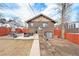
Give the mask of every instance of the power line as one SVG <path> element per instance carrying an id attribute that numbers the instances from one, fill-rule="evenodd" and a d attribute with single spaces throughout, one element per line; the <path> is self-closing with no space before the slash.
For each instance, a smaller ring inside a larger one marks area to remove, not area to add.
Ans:
<path id="1" fill-rule="evenodd" d="M 35 16 L 36 14 L 34 10 L 30 4 L 29 2 L 28 4 L 32 11 Z"/>

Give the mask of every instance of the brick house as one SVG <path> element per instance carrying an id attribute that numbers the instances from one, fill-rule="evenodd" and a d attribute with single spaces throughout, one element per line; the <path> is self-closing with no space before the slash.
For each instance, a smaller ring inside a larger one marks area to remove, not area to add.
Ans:
<path id="1" fill-rule="evenodd" d="M 53 33 L 54 25 L 56 22 L 52 19 L 42 14 L 41 14 L 39 15 L 38 15 L 35 17 L 25 22 L 28 24 L 28 28 L 29 28 L 31 33 L 36 33 L 36 32 L 40 35 L 44 35 L 45 32 L 51 32 L 53 37 Z"/>

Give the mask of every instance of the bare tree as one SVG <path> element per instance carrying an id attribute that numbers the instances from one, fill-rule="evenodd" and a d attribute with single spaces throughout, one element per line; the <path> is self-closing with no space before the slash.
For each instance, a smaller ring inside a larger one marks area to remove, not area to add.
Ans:
<path id="1" fill-rule="evenodd" d="M 67 12 L 72 4 L 64 3 L 60 4 L 62 5 L 62 9 L 61 18 L 61 24 L 62 28 L 61 26 L 62 30 L 62 37 L 64 40 L 64 36 L 65 30 L 64 25 L 65 21 L 67 21 L 65 17 L 66 16 L 68 15 L 68 12 Z M 69 20 L 68 17 L 67 19 Z"/>
<path id="2" fill-rule="evenodd" d="M 56 9 L 58 9 L 58 14 L 62 15 L 61 16 L 60 19 L 61 17 L 61 24 L 62 34 L 62 38 L 64 38 L 64 33 L 65 31 L 64 24 L 67 20 L 68 22 L 70 18 L 69 19 L 70 13 L 70 9 L 71 11 L 70 7 L 73 5 L 70 3 L 71 4 L 67 3 L 58 3 L 60 4 L 56 4 L 60 7 Z"/>

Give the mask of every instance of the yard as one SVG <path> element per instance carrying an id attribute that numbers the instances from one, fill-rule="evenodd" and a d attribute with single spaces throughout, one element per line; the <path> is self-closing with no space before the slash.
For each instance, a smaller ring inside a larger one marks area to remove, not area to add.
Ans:
<path id="1" fill-rule="evenodd" d="M 45 41 L 43 37 L 40 37 L 40 50 L 41 56 L 79 56 L 79 45 L 77 45 L 65 39 L 63 39 L 55 38 L 51 40 Z"/>
<path id="2" fill-rule="evenodd" d="M 31 49 L 33 41 L 34 40 L 19 40 L 7 39 L 8 40 L 4 39 L 0 39 L 0 55 L 5 56 L 25 56 L 30 54 Z"/>

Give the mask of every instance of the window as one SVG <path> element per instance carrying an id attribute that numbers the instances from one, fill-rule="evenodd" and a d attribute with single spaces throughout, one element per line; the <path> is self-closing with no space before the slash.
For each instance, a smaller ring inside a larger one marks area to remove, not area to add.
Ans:
<path id="1" fill-rule="evenodd" d="M 33 27 L 33 23 L 29 22 L 31 23 L 28 23 L 29 27 Z"/>
<path id="2" fill-rule="evenodd" d="M 47 23 L 43 23 L 43 27 L 48 27 L 48 24 Z"/>
<path id="3" fill-rule="evenodd" d="M 75 28 L 79 28 L 79 23 L 75 23 Z"/>
<path id="4" fill-rule="evenodd" d="M 73 28 L 75 28 L 75 24 L 73 24 Z"/>
<path id="5" fill-rule="evenodd" d="M 31 23 L 31 26 L 33 26 L 33 23 Z"/>
<path id="6" fill-rule="evenodd" d="M 73 22 L 71 25 L 71 28 L 75 28 L 75 26 Z"/>
<path id="7" fill-rule="evenodd" d="M 68 24 L 68 29 L 72 28 L 71 27 L 71 24 Z"/>

